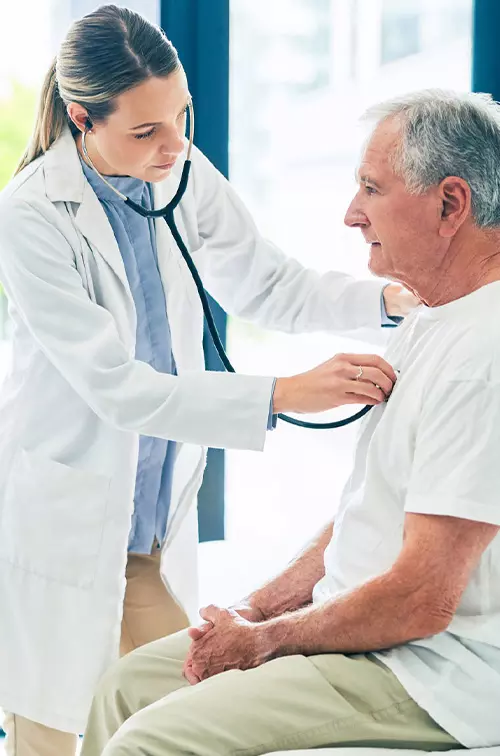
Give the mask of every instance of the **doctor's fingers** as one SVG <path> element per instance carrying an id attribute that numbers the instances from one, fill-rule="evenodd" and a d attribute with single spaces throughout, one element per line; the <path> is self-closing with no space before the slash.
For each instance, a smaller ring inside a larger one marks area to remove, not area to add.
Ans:
<path id="1" fill-rule="evenodd" d="M 361 394 L 365 392 L 358 388 L 361 384 L 365 390 L 365 384 L 371 384 L 381 389 L 387 398 L 391 394 L 393 387 L 393 382 L 386 374 L 376 367 L 363 367 L 359 365 L 349 367 L 349 377 L 354 384 L 351 390 Z M 363 372 L 360 377 L 360 366 Z"/>
<path id="2" fill-rule="evenodd" d="M 345 394 L 343 402 L 345 404 L 361 403 L 366 404 L 378 404 L 386 401 L 387 397 L 381 389 L 370 381 L 355 381 L 351 380 L 345 382 L 344 390 Z"/>
<path id="3" fill-rule="evenodd" d="M 395 371 L 388 362 L 378 355 L 354 354 L 347 354 L 343 355 L 336 355 L 347 361 L 359 371 L 359 367 L 362 367 L 364 372 L 368 368 L 374 368 L 379 370 L 394 384 L 397 378 Z"/>

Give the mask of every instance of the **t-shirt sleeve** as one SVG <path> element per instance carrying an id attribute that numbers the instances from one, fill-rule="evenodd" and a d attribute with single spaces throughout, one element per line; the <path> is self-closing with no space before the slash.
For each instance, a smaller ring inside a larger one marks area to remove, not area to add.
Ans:
<path id="1" fill-rule="evenodd" d="M 473 379 L 447 381 L 442 386 L 430 389 L 422 408 L 416 434 L 414 459 L 405 504 L 405 512 L 451 516 L 500 525 L 500 386 L 497 381 Z"/>

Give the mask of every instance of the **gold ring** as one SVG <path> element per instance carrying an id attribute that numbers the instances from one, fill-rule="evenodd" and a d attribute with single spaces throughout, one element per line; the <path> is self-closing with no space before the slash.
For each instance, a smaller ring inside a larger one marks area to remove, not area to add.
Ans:
<path id="1" fill-rule="evenodd" d="M 359 373 L 356 375 L 355 380 L 357 381 L 361 379 L 363 375 L 363 369 L 360 365 L 359 368 Z"/>

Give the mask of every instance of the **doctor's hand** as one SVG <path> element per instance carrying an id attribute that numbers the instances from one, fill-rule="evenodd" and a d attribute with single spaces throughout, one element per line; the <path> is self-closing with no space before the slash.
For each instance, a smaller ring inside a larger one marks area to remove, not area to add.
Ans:
<path id="1" fill-rule="evenodd" d="M 249 621 L 240 615 L 237 611 L 230 609 L 221 609 L 212 605 L 200 611 L 200 615 L 206 622 L 209 628 L 196 640 L 192 643 L 184 666 L 183 673 L 189 683 L 193 685 L 212 676 L 231 669 L 249 669 L 259 666 L 269 659 L 264 652 L 264 646 L 259 623 Z"/>
<path id="2" fill-rule="evenodd" d="M 399 284 L 389 284 L 384 288 L 383 293 L 385 308 L 388 315 L 394 317 L 405 317 L 416 307 L 421 303 L 416 296 Z"/>
<path id="3" fill-rule="evenodd" d="M 396 374 L 390 365 L 380 356 L 373 355 L 339 354 L 312 370 L 292 377 L 279 378 L 276 383 L 273 400 L 273 413 L 288 412 L 305 413 L 318 412 L 348 404 L 365 404 L 374 405 L 384 402 L 390 394 L 396 379 Z"/>

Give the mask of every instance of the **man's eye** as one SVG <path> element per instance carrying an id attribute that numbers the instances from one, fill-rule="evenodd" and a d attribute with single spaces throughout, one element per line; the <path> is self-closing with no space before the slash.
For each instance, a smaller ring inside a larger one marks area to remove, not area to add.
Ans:
<path id="1" fill-rule="evenodd" d="M 151 137 L 155 133 L 156 129 L 154 126 L 150 131 L 135 135 L 133 136 L 137 139 L 146 139 Z"/>
<path id="2" fill-rule="evenodd" d="M 370 195 L 375 194 L 377 190 L 373 187 L 365 184 L 364 186 L 366 193 Z"/>

